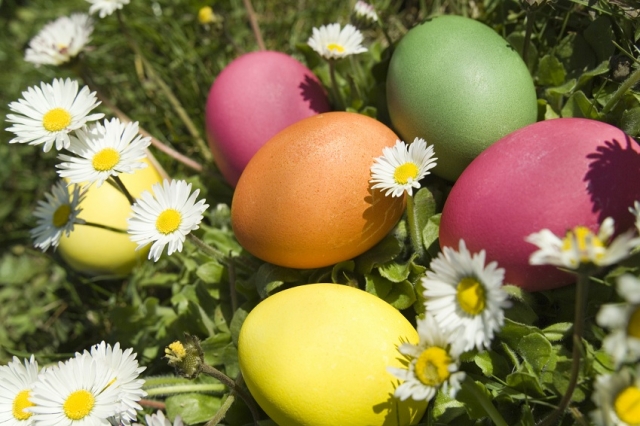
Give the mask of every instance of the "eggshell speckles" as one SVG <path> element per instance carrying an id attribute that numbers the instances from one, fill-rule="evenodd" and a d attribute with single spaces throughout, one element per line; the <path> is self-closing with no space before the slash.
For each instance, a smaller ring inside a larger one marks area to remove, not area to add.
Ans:
<path id="1" fill-rule="evenodd" d="M 231 62 L 217 77 L 210 90 L 206 107 L 206 124 L 209 144 L 215 160 L 222 174 L 231 185 L 235 185 L 247 163 L 259 148 L 278 132 L 293 123 L 309 116 L 328 111 L 330 107 L 322 85 L 311 71 L 295 59 L 282 53 L 271 51 L 263 51 L 245 54 Z"/>
<path id="2" fill-rule="evenodd" d="M 529 256 L 537 247 L 524 241 L 526 236 L 545 228 L 561 236 L 571 227 L 584 225 L 595 231 L 606 217 L 613 217 L 616 222 L 616 229 L 619 233 L 633 226 L 634 216 L 627 211 L 635 200 L 640 200 L 640 147 L 619 129 L 601 122 L 583 119 L 564 118 L 540 122 L 514 132 L 494 144 L 473 161 L 456 182 L 445 204 L 441 220 L 440 245 L 457 247 L 459 239 L 464 239 L 471 251 L 487 250 L 487 259 L 496 261 L 506 270 L 505 281 L 532 291 L 554 288 L 573 282 L 575 277 L 552 266 L 532 266 L 528 264 Z"/>
<path id="3" fill-rule="evenodd" d="M 388 108 L 394 127 L 406 142 L 420 136 L 434 146 L 439 161 L 432 173 L 449 180 L 455 180 L 469 163 L 486 148 L 508 133 L 535 122 L 537 115 L 537 105 L 535 88 L 529 71 L 517 52 L 502 37 L 489 27 L 475 20 L 458 16 L 447 15 L 433 18 L 413 28 L 402 38 L 391 59 L 387 81 Z"/>
<path id="4" fill-rule="evenodd" d="M 400 401 L 391 396 L 400 382 L 386 370 L 387 366 L 406 368 L 397 347 L 403 343 L 417 344 L 419 339 L 416 330 L 398 311 L 382 300 L 361 290 L 338 284 L 310 284 L 285 290 L 264 300 L 250 312 L 241 328 L 238 345 L 239 364 L 248 387 L 255 399 L 270 417 L 281 426 L 405 426 L 418 423 L 426 408 L 428 402 L 412 400 Z"/>
<path id="5" fill-rule="evenodd" d="M 237 185 L 232 204 L 232 222 L 235 235 L 244 248 L 259 258 L 278 265 L 297 268 L 319 268 L 352 258 L 367 250 L 381 240 L 396 224 L 404 210 L 404 197 L 396 198 L 386 197 L 378 190 L 370 191 L 370 169 L 375 157 L 382 155 L 382 148 L 395 145 L 397 137 L 388 127 L 373 119 L 359 114 L 343 112 L 330 112 L 305 119 L 288 127 L 266 143 L 249 162 Z"/>

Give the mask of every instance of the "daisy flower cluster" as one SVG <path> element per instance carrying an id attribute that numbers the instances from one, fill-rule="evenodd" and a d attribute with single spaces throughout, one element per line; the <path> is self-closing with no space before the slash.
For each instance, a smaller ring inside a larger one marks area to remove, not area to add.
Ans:
<path id="1" fill-rule="evenodd" d="M 117 342 L 113 347 L 103 341 L 93 346 L 90 351 L 76 353 L 74 357 L 58 364 L 40 369 L 33 356 L 20 362 L 17 356 L 5 366 L 0 366 L 0 423 L 7 426 L 47 425 L 130 425 L 142 408 L 138 402 L 147 394 L 142 388 L 144 380 L 137 378 L 145 368 L 139 366 L 132 348 L 122 350 Z"/>
<path id="2" fill-rule="evenodd" d="M 140 136 L 137 122 L 122 123 L 118 118 L 96 122 L 105 114 L 91 113 L 100 103 L 86 85 L 80 90 L 77 81 L 56 79 L 51 84 L 43 83 L 38 87 L 32 87 L 23 93 L 23 98 L 8 105 L 13 113 L 7 114 L 7 121 L 14 124 L 7 129 L 16 135 L 9 143 L 26 143 L 32 145 L 42 145 L 46 153 L 54 147 L 59 151 L 58 174 L 62 180 L 53 185 L 51 192 L 45 194 L 45 200 L 39 202 L 35 212 L 37 223 L 31 234 L 35 246 L 45 251 L 51 247 L 56 248 L 62 236 L 72 233 L 75 225 L 92 225 L 81 219 L 81 203 L 90 185 L 99 187 L 106 181 L 120 185 L 119 174 L 131 173 L 148 166 L 144 161 L 151 138 Z M 145 192 L 135 204 L 128 231 L 131 239 L 142 247 L 154 241 L 149 257 L 157 261 L 166 245 L 169 253 L 181 251 L 185 237 L 191 231 L 198 228 L 208 205 L 202 200 L 195 202 L 199 191 L 191 192 L 191 186 L 182 181 L 166 182 L 153 188 L 153 194 Z"/>
<path id="3" fill-rule="evenodd" d="M 454 397 L 466 373 L 458 371 L 460 354 L 472 350 L 482 351 L 489 348 L 496 332 L 504 325 L 504 309 L 510 307 L 507 294 L 503 287 L 504 270 L 494 262 L 485 265 L 486 256 L 484 250 L 472 255 L 461 239 L 457 251 L 447 246 L 430 264 L 430 270 L 422 280 L 424 291 L 426 315 L 416 323 L 420 341 L 418 345 L 404 344 L 398 350 L 409 359 L 408 369 L 388 368 L 392 374 L 404 381 L 394 392 L 398 399 L 431 400 L 439 389 Z"/>
<path id="4" fill-rule="evenodd" d="M 597 376 L 594 382 L 592 400 L 596 407 L 591 413 L 591 418 L 596 425 L 640 425 L 640 371 L 637 364 L 640 359 L 640 279 L 630 274 L 624 274 L 617 279 L 616 289 L 622 303 L 608 304 L 601 306 L 596 318 L 597 324 L 610 332 L 603 338 L 602 347 L 611 358 L 615 370 L 611 373 Z M 596 233 L 584 226 L 577 226 L 567 231 L 564 237 L 558 237 L 547 228 L 532 234 L 525 239 L 539 248 L 530 256 L 530 263 L 536 265 L 554 265 L 581 274 L 589 275 L 604 267 L 612 265 L 628 257 L 640 243 L 636 231 L 640 229 L 639 224 L 640 203 L 636 202 L 629 210 L 636 218 L 635 228 L 622 233 L 614 238 L 614 221 L 611 217 L 604 219 Z"/>

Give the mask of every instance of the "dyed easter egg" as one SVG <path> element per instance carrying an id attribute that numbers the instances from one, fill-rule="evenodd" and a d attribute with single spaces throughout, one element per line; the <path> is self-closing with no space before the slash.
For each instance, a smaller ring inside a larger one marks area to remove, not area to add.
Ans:
<path id="1" fill-rule="evenodd" d="M 145 261 L 150 247 L 146 247 L 136 251 L 137 244 L 131 241 L 128 234 L 116 232 L 85 225 L 75 225 L 74 230 L 68 237 L 63 235 L 57 251 L 65 262 L 77 271 L 93 275 L 124 275 L 129 274 L 135 265 Z M 84 199 L 79 206 L 82 210 L 78 217 L 87 221 L 127 231 L 127 219 L 131 214 L 131 205 L 123 194 L 107 182 L 98 187 L 94 184 L 90 186 Z M 152 185 L 163 180 L 157 170 L 145 159 L 149 167 L 138 170 L 134 174 L 122 173 L 119 177 L 133 197 L 139 197 L 143 191 L 151 191 Z"/>
<path id="2" fill-rule="evenodd" d="M 210 90 L 206 106 L 206 125 L 209 145 L 217 165 L 224 177 L 230 184 L 235 186 L 245 166 L 258 149 L 279 131 L 301 119 L 330 110 L 327 96 L 320 82 L 310 70 L 293 58 L 280 52 L 268 51 L 260 51 L 243 55 L 231 62 L 216 78 Z"/>
<path id="3" fill-rule="evenodd" d="M 459 16 L 448 15 L 435 17 L 411 29 L 400 41 L 391 58 L 387 81 L 388 108 L 393 125 L 405 141 L 413 141 L 415 137 L 421 137 L 434 146 L 438 162 L 432 173 L 449 180 L 455 180 L 476 156 L 494 142 L 511 132 L 536 121 L 537 105 L 535 88 L 529 71 L 517 52 L 502 37 L 489 27 L 477 21 Z"/>
<path id="4" fill-rule="evenodd" d="M 353 258 L 375 245 L 393 228 L 403 213 L 405 197 L 385 197 L 382 192 L 370 189 L 371 167 L 376 157 L 382 155 L 383 148 L 393 146 L 398 138 L 393 131 L 378 121 L 360 114 L 344 112 L 330 112 L 302 120 L 284 129 L 266 143 L 249 162 L 237 185 L 232 202 L 231 216 L 234 233 L 241 245 L 252 254 L 270 263 L 293 268 L 318 268 Z"/>
<path id="5" fill-rule="evenodd" d="M 480 154 L 464 171 L 453 187 L 443 209 L 440 228 L 440 246 L 457 247 L 459 239 L 464 239 L 471 251 L 487 250 L 487 260 L 496 260 L 505 270 L 505 281 L 531 291 L 555 288 L 574 282 L 575 276 L 552 266 L 531 266 L 527 260 L 538 247 L 525 241 L 525 237 L 546 228 L 561 237 L 571 228 L 582 224 L 596 233 L 605 217 L 613 217 L 618 233 L 633 227 L 634 217 L 627 209 L 640 198 L 640 149 L 637 143 L 618 128 L 598 121 L 574 118 L 562 118 L 540 122 L 511 133 Z"/>
<path id="6" fill-rule="evenodd" d="M 331 426 L 335 425 L 364 426 L 403 426 L 417 424 L 426 409 L 427 401 L 397 400 L 392 395 L 400 381 L 387 371 L 387 366 L 406 369 L 406 362 L 396 348 L 403 343 L 417 344 L 419 339 L 416 330 L 398 311 L 382 300 L 364 291 L 343 285 L 331 284 L 310 284 L 288 289 L 269 297 L 256 306 L 247 316 L 240 331 L 238 346 L 239 365 L 248 388 L 262 409 L 280 426 Z"/>

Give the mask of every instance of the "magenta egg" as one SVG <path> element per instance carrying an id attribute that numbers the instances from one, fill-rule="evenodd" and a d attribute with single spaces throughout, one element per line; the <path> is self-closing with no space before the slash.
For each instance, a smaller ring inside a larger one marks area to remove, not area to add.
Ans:
<path id="1" fill-rule="evenodd" d="M 573 118 L 562 118 L 535 123 L 509 134 L 481 153 L 464 171 L 453 187 L 443 209 L 440 230 L 440 245 L 457 248 L 460 239 L 464 239 L 472 253 L 485 249 L 488 261 L 495 261 L 505 269 L 505 282 L 533 291 L 556 288 L 574 282 L 575 277 L 552 266 L 531 266 L 527 261 L 537 247 L 526 242 L 524 237 L 545 228 L 562 237 L 568 229 L 582 224 L 595 231 L 607 216 L 615 220 L 617 234 L 633 226 L 635 218 L 628 210 L 640 196 L 640 149 L 635 141 L 618 128 L 598 121 Z"/>
<path id="2" fill-rule="evenodd" d="M 316 114 L 329 111 L 330 107 L 326 93 L 320 82 L 311 71 L 297 60 L 283 53 L 272 51 L 260 51 L 242 55 L 230 63 L 216 78 L 209 92 L 206 108 L 206 126 L 209 145 L 217 165 L 224 177 L 234 187 L 246 165 L 258 149 L 279 131 L 300 120 Z"/>

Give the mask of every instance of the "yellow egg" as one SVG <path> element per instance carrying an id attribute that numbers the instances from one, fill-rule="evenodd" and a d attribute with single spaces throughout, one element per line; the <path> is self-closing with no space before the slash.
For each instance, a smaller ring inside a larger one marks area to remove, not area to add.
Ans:
<path id="1" fill-rule="evenodd" d="M 94 275 L 102 274 L 117 275 L 124 275 L 129 274 L 135 265 L 145 260 L 150 246 L 136 251 L 137 244 L 131 241 L 127 233 L 119 233 L 90 226 L 82 225 L 76 225 L 73 232 L 67 237 L 63 235 L 58 248 L 58 252 L 67 264 L 77 271 Z M 84 199 L 79 206 L 82 210 L 78 217 L 89 222 L 105 225 L 127 231 L 127 219 L 131 214 L 131 207 L 125 196 L 111 185 L 106 182 L 98 188 L 94 183 L 89 189 Z M 152 185 L 163 180 L 157 170 L 145 159 L 149 166 L 132 174 L 123 173 L 119 176 L 133 197 L 139 197 L 144 190 L 151 190 Z"/>
<path id="2" fill-rule="evenodd" d="M 280 426 L 342 426 L 375 425 L 396 426 L 417 424 L 426 410 L 427 402 L 410 400 L 402 401 L 394 398 L 393 393 L 400 381 L 387 371 L 386 366 L 405 367 L 397 347 L 403 343 L 417 343 L 419 338 L 416 330 L 398 311 L 382 300 L 364 291 L 343 285 L 331 284 L 310 284 L 284 290 L 264 300 L 250 312 L 241 328 L 238 345 L 238 354 L 241 371 L 251 393 L 264 411 Z"/>

